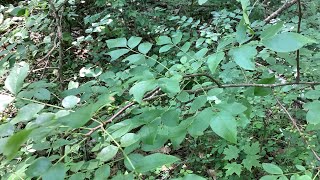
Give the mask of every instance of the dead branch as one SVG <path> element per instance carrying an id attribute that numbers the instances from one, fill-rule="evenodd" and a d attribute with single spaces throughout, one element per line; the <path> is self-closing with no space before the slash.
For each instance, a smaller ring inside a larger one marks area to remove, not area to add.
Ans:
<path id="1" fill-rule="evenodd" d="M 263 20 L 267 23 L 271 22 L 270 21 L 278 16 L 285 10 L 292 6 L 293 4 L 297 3 L 298 0 L 292 0 L 290 1 L 285 3 L 278 9 L 266 18 Z"/>

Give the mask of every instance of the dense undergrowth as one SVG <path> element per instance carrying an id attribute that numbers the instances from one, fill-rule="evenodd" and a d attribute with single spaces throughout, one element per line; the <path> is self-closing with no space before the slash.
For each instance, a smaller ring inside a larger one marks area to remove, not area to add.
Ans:
<path id="1" fill-rule="evenodd" d="M 281 1 L 218 0 L 180 1 L 172 0 L 160 1 L 152 0 L 130 1 L 121 0 L 55 1 L 30 0 L 32 1 L 8 2 L 2 1 L 0 7 L 0 89 L 0 179 L 194 179 L 318 179 L 320 171 L 320 143 L 320 83 L 319 78 L 320 2 L 311 0 L 295 3 L 269 21 L 265 19 L 283 5 Z"/>

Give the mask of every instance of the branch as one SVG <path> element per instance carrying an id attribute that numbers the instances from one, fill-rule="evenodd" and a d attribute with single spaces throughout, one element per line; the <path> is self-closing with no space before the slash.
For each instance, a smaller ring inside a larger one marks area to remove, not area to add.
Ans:
<path id="1" fill-rule="evenodd" d="M 299 82 L 300 80 L 300 52 L 299 48 L 296 52 L 296 59 L 297 71 L 296 82 Z M 298 4 L 298 22 L 297 33 L 300 33 L 301 25 L 302 18 L 301 1 L 299 0 L 297 0 Z"/>
<path id="2" fill-rule="evenodd" d="M 285 3 L 278 9 L 266 18 L 263 20 L 267 23 L 268 23 L 273 19 L 282 13 L 282 12 L 290 7 L 298 1 L 299 0 L 292 0 L 290 1 Z"/>
<path id="3" fill-rule="evenodd" d="M 209 79 L 215 83 L 216 83 L 219 88 L 222 88 L 222 86 L 220 82 L 208 74 L 206 73 L 199 73 L 197 74 L 190 74 L 184 75 L 184 78 L 191 77 L 201 76 L 205 76 L 209 78 Z"/>
<path id="4" fill-rule="evenodd" d="M 131 102 L 122 108 L 116 113 L 106 121 L 105 121 L 101 124 L 91 129 L 90 130 L 89 132 L 85 134 L 85 136 L 89 136 L 93 133 L 99 129 L 104 127 L 106 124 L 110 123 L 115 119 L 121 115 L 123 113 L 129 108 L 136 104 L 137 103 L 133 101 Z M 156 89 L 147 94 L 143 100 L 144 101 L 149 101 L 166 95 L 167 94 L 163 94 L 159 96 L 155 96 L 160 92 L 160 88 L 156 88 Z"/>
<path id="5" fill-rule="evenodd" d="M 284 86 L 293 85 L 312 85 L 310 86 L 316 85 L 320 85 L 320 82 L 290 82 L 292 83 L 288 83 L 270 84 L 225 84 L 220 86 L 220 88 L 227 88 L 244 87 L 260 87 L 271 88 Z M 206 87 L 193 90 L 186 90 L 186 92 L 193 93 L 197 93 L 205 90 L 209 90 L 215 88 L 219 88 L 219 86 L 210 86 Z"/>
<path id="6" fill-rule="evenodd" d="M 278 104 L 283 110 L 287 115 L 291 121 L 293 125 L 298 131 L 300 135 L 303 134 L 301 130 L 298 126 L 295 119 L 294 119 L 285 107 L 284 107 L 276 96 L 274 96 Z M 315 150 L 309 146 L 308 141 L 304 138 L 306 137 L 301 136 L 304 141 L 304 143 L 310 147 L 310 149 L 318 161 L 320 161 L 320 157 L 319 156 Z"/>
<path id="7" fill-rule="evenodd" d="M 49 3 L 53 12 L 53 15 L 55 19 L 55 23 L 57 27 L 57 35 L 59 43 L 59 62 L 58 79 L 61 81 L 59 82 L 63 82 L 62 72 L 63 60 L 63 49 L 62 42 L 63 44 L 62 27 L 61 23 L 63 14 L 62 12 L 60 16 L 59 17 L 58 12 L 53 3 L 52 0 L 49 0 Z M 62 6 L 62 11 L 64 10 L 64 6 Z"/>

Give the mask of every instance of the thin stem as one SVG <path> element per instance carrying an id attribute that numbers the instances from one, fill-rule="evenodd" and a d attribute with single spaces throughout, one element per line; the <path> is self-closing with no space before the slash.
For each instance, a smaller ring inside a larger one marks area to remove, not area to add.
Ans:
<path id="1" fill-rule="evenodd" d="M 297 33 L 300 33 L 301 29 L 302 14 L 301 1 L 299 0 L 297 0 L 298 6 L 298 22 Z M 299 48 L 296 52 L 296 61 L 297 71 L 296 82 L 299 82 L 300 80 L 300 52 Z"/>

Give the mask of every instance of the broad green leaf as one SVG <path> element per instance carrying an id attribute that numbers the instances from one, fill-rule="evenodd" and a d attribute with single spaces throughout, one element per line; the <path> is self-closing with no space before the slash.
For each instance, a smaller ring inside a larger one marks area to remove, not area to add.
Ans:
<path id="1" fill-rule="evenodd" d="M 148 42 L 147 42 L 140 44 L 138 47 L 139 52 L 143 54 L 147 54 L 150 50 L 152 46 L 152 44 Z"/>
<path id="2" fill-rule="evenodd" d="M 8 123 L 2 124 L 0 126 L 0 137 L 3 137 L 12 135 L 14 132 L 15 127 L 9 122 Z"/>
<path id="3" fill-rule="evenodd" d="M 196 116 L 188 128 L 188 131 L 191 136 L 195 137 L 200 136 L 204 134 L 203 132 L 209 127 L 211 119 L 212 118 L 214 114 L 212 110 L 210 108 L 206 108 L 196 115 Z"/>
<path id="4" fill-rule="evenodd" d="M 196 48 L 198 48 L 204 43 L 206 39 L 204 38 L 199 38 L 198 40 L 197 38 L 196 44 Z"/>
<path id="5" fill-rule="evenodd" d="M 127 49 L 119 49 L 106 53 L 111 56 L 111 61 L 115 61 L 116 60 L 122 56 L 129 52 L 129 50 Z"/>
<path id="6" fill-rule="evenodd" d="M 132 64 L 139 65 L 145 63 L 145 56 L 141 54 L 133 54 L 124 59 L 125 61 L 129 61 L 128 65 L 129 63 L 129 65 Z"/>
<path id="7" fill-rule="evenodd" d="M 149 80 L 145 81 L 142 81 L 137 83 L 132 87 L 130 88 L 129 93 L 133 95 L 135 99 L 138 103 L 141 103 L 144 95 L 147 91 L 153 90 L 156 86 L 156 81 L 154 80 Z"/>
<path id="8" fill-rule="evenodd" d="M 160 36 L 157 40 L 157 45 L 161 45 L 172 44 L 171 38 L 167 36 Z"/>
<path id="9" fill-rule="evenodd" d="M 248 38 L 247 31 L 247 25 L 244 19 L 243 17 L 237 26 L 236 29 L 236 39 L 237 41 L 240 45 L 246 42 L 251 38 L 249 36 Z"/>
<path id="10" fill-rule="evenodd" d="M 222 159 L 228 160 L 232 160 L 232 159 L 236 160 L 239 156 L 240 150 L 235 146 L 229 145 L 227 149 L 226 147 L 223 152 L 223 154 L 226 156 Z"/>
<path id="11" fill-rule="evenodd" d="M 230 49 L 229 54 L 232 56 L 236 63 L 237 64 L 241 67 L 247 70 L 253 70 L 255 69 L 255 65 L 253 61 L 253 60 L 257 53 L 257 51 L 255 47 L 247 45 L 245 45 L 231 50 Z"/>
<path id="12" fill-rule="evenodd" d="M 106 41 L 107 45 L 110 50 L 110 48 L 119 47 L 126 47 L 127 43 L 127 42 L 126 38 L 118 38 L 116 39 L 110 39 Z"/>
<path id="13" fill-rule="evenodd" d="M 306 98 L 311 99 L 319 99 L 320 95 L 320 90 L 312 90 L 308 91 L 305 95 Z M 1 100 L 1 96 L 0 98 Z"/>
<path id="14" fill-rule="evenodd" d="M 190 42 L 186 42 L 180 49 L 182 51 L 186 53 L 189 49 L 191 47 L 191 43 Z"/>
<path id="15" fill-rule="evenodd" d="M 234 117 L 227 112 L 220 112 L 212 118 L 210 125 L 213 131 L 218 135 L 228 141 L 232 143 L 237 143 L 237 129 L 236 125 L 237 123 Z"/>
<path id="16" fill-rule="evenodd" d="M 254 167 L 258 167 L 260 166 L 260 162 L 259 160 L 260 156 L 256 155 L 247 155 L 245 159 L 243 159 L 242 163 L 245 168 L 251 172 L 253 166 Z"/>
<path id="17" fill-rule="evenodd" d="M 240 164 L 238 164 L 235 162 L 231 163 L 229 163 L 223 168 L 226 169 L 227 169 L 226 174 L 226 176 L 229 176 L 235 173 L 236 174 L 240 177 L 240 175 L 242 171 L 242 165 Z"/>
<path id="18" fill-rule="evenodd" d="M 50 91 L 44 88 L 38 88 L 34 90 L 34 97 L 39 100 L 50 100 L 51 95 Z"/>
<path id="19" fill-rule="evenodd" d="M 78 173 L 74 174 L 71 176 L 70 177 L 68 180 L 85 180 L 86 179 L 86 175 L 84 173 L 76 172 Z"/>
<path id="20" fill-rule="evenodd" d="M 66 108 L 73 108 L 80 100 L 81 99 L 75 96 L 71 95 L 66 97 L 62 100 L 62 106 Z"/>
<path id="21" fill-rule="evenodd" d="M 95 173 L 94 180 L 98 180 L 107 179 L 110 175 L 110 166 L 108 164 L 104 164 L 106 165 L 103 165 L 96 170 Z"/>
<path id="22" fill-rule="evenodd" d="M 262 163 L 262 166 L 265 171 L 271 174 L 275 174 L 279 175 L 283 174 L 283 170 L 282 172 L 281 168 L 274 164 L 270 163 Z"/>
<path id="23" fill-rule="evenodd" d="M 306 117 L 307 122 L 314 125 L 320 124 L 320 110 L 319 112 L 320 106 L 320 101 L 312 101 L 314 102 L 309 102 L 305 104 L 304 105 L 303 107 L 308 110 Z"/>
<path id="24" fill-rule="evenodd" d="M 273 25 L 272 25 L 263 31 L 261 33 L 260 37 L 261 39 L 265 39 L 270 38 L 277 34 L 284 26 L 283 27 L 284 23 L 282 20 L 281 22 L 277 22 L 277 24 Z"/>
<path id="25" fill-rule="evenodd" d="M 254 90 L 254 95 L 257 96 L 264 96 L 268 95 L 272 93 L 272 89 L 270 88 L 259 87 L 255 87 Z M 258 84 L 271 84 L 275 83 L 275 76 L 272 77 L 263 79 L 259 81 L 258 80 Z"/>
<path id="26" fill-rule="evenodd" d="M 160 78 L 158 81 L 159 86 L 162 90 L 163 91 L 170 94 L 170 95 L 174 95 L 180 92 L 180 87 L 179 80 L 172 78 Z"/>
<path id="27" fill-rule="evenodd" d="M 161 119 L 163 124 L 167 126 L 172 127 L 177 126 L 179 122 L 180 110 L 181 109 L 171 109 L 162 114 Z"/>
<path id="28" fill-rule="evenodd" d="M 174 45 L 175 43 L 175 45 L 181 42 L 181 40 L 183 35 L 180 31 L 178 32 L 176 32 L 172 37 L 172 41 Z"/>
<path id="29" fill-rule="evenodd" d="M 40 157 L 31 164 L 26 171 L 26 175 L 29 177 L 36 177 L 41 175 L 47 171 L 52 165 L 51 161 L 48 158 L 44 157 Z"/>
<path id="30" fill-rule="evenodd" d="M 49 170 L 45 172 L 42 176 L 42 180 L 64 180 L 66 175 L 67 170 L 64 164 L 63 163 L 59 163 L 49 168 Z"/>
<path id="31" fill-rule="evenodd" d="M 232 103 L 227 104 L 223 103 L 217 105 L 217 107 L 222 111 L 230 113 L 232 115 L 237 115 L 242 113 L 248 108 L 240 103 L 234 102 Z"/>
<path id="32" fill-rule="evenodd" d="M 264 39 L 261 41 L 263 45 L 272 50 L 278 52 L 290 52 L 295 51 L 299 49 L 309 43 L 315 43 L 317 42 L 313 40 L 300 34 L 291 32 L 286 32 L 270 37 L 271 38 Z"/>
<path id="33" fill-rule="evenodd" d="M 27 105 L 22 107 L 18 112 L 16 117 L 11 120 L 11 123 L 14 124 L 21 122 L 25 122 L 30 120 L 39 112 L 45 107 L 44 105 L 33 103 L 31 103 Z"/>
<path id="34" fill-rule="evenodd" d="M 7 141 L 3 150 L 3 154 L 7 157 L 7 159 L 11 160 L 17 153 L 20 148 L 21 145 L 26 141 L 27 141 L 28 137 L 32 131 L 32 129 L 24 129 L 9 137 L 9 138 Z"/>
<path id="35" fill-rule="evenodd" d="M 163 53 L 168 51 L 174 46 L 170 44 L 168 45 L 163 46 L 159 49 L 159 53 Z"/>
<path id="36" fill-rule="evenodd" d="M 137 135 L 133 133 L 129 133 L 125 134 L 125 135 L 121 137 L 120 142 L 122 147 L 126 147 L 131 145 L 137 142 L 138 140 L 139 142 L 140 137 Z"/>
<path id="37" fill-rule="evenodd" d="M 141 42 L 142 38 L 140 37 L 133 36 L 129 38 L 131 39 L 128 40 L 128 45 L 132 50 L 134 48 Z"/>
<path id="38" fill-rule="evenodd" d="M 29 65 L 25 62 L 21 62 L 16 64 L 15 65 L 11 70 L 9 75 L 6 79 L 5 82 L 5 86 L 11 93 L 16 94 L 22 89 L 22 86 L 26 77 L 27 77 L 29 69 Z"/>
<path id="39" fill-rule="evenodd" d="M 236 1 L 240 1 L 243 11 L 244 9 L 245 11 L 250 4 L 250 0 L 238 0 Z"/>
<path id="40" fill-rule="evenodd" d="M 195 53 L 195 57 L 198 59 L 200 59 L 204 57 L 208 51 L 208 48 L 204 48 Z"/>
<path id="41" fill-rule="evenodd" d="M 0 94 L 0 112 L 3 112 L 6 108 L 8 105 L 9 104 L 16 98 L 13 97 L 8 95 L 4 95 Z"/>
<path id="42" fill-rule="evenodd" d="M 118 151 L 118 147 L 117 147 L 113 145 L 110 145 L 104 148 L 98 153 L 96 158 L 104 162 L 107 161 L 111 160 L 117 153 Z"/>
<path id="43" fill-rule="evenodd" d="M 109 95 L 102 95 L 96 103 L 87 105 L 80 108 L 74 112 L 72 112 L 69 114 L 58 119 L 61 123 L 67 126 L 75 128 L 78 128 L 86 124 L 101 107 L 104 107 L 111 104 L 111 102 L 113 102 L 114 98 Z"/>
<path id="44" fill-rule="evenodd" d="M 261 176 L 260 180 L 278 180 L 278 177 L 280 176 L 270 175 L 266 175 L 262 177 Z"/>
<path id="45" fill-rule="evenodd" d="M 173 180 L 206 180 L 206 178 L 204 178 L 195 174 L 188 174 L 182 178 L 172 179 Z"/>
<path id="46" fill-rule="evenodd" d="M 209 69 L 210 70 L 212 74 L 214 74 L 219 64 L 224 58 L 225 55 L 224 52 L 219 52 L 217 53 L 216 53 L 212 55 L 209 56 L 207 62 Z"/>
<path id="47" fill-rule="evenodd" d="M 305 171 L 307 169 L 303 166 L 299 165 L 295 165 L 296 168 L 301 171 Z"/>
<path id="48" fill-rule="evenodd" d="M 191 104 L 190 111 L 193 112 L 197 111 L 199 109 L 205 105 L 207 101 L 207 97 L 204 95 L 200 96 L 199 96 L 194 99 L 194 100 Z"/>
<path id="49" fill-rule="evenodd" d="M 198 4 L 201 5 L 202 5 L 208 1 L 209 0 L 198 0 Z"/>
<path id="50" fill-rule="evenodd" d="M 162 167 L 163 165 L 167 165 L 171 164 L 180 160 L 180 159 L 174 156 L 157 153 L 143 157 L 139 162 L 138 161 L 135 165 L 136 171 L 141 173 L 150 171 L 154 170 L 159 167 Z"/>
<path id="51" fill-rule="evenodd" d="M 177 97 L 178 100 L 182 102 L 186 102 L 189 101 L 190 97 L 188 93 L 184 91 L 182 91 Z"/>

